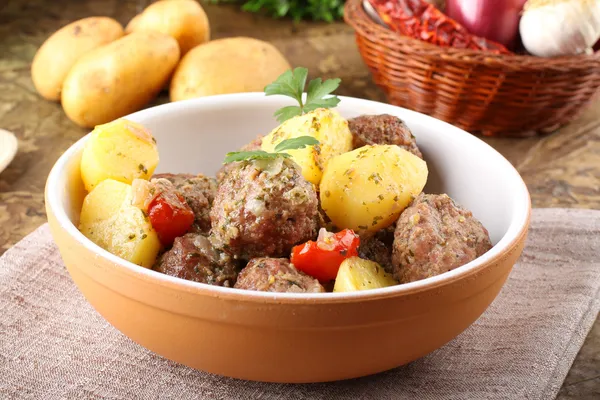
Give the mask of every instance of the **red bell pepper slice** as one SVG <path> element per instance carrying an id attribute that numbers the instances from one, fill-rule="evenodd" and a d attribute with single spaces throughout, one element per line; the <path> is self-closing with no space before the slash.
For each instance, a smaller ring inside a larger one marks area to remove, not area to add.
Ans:
<path id="1" fill-rule="evenodd" d="M 193 211 L 182 196 L 178 194 L 174 195 L 170 193 L 161 193 L 152 200 L 148 207 L 148 216 L 153 227 L 156 231 L 160 242 L 165 246 L 170 246 L 178 236 L 182 236 L 188 232 L 194 221 L 194 215 Z"/>
<path id="2" fill-rule="evenodd" d="M 317 279 L 322 282 L 329 282 L 336 278 L 341 263 L 347 258 L 358 255 L 358 249 L 360 242 L 360 238 L 354 231 L 347 229 L 334 234 L 321 229 L 317 241 L 309 241 L 301 245 L 296 246 L 292 249 L 291 262 L 297 269 Z"/>

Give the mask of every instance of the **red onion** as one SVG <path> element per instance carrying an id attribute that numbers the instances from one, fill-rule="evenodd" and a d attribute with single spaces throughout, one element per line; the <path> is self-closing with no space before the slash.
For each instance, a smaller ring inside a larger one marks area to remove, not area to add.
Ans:
<path id="1" fill-rule="evenodd" d="M 519 28 L 520 13 L 526 0 L 447 0 L 445 13 L 452 18 L 461 24 L 471 33 L 502 44 L 510 49 L 514 49 Z"/>

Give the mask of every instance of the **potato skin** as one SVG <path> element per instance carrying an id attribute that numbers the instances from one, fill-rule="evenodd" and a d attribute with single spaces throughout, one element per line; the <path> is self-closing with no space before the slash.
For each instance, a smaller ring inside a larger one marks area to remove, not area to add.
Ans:
<path id="1" fill-rule="evenodd" d="M 339 229 L 349 228 L 359 232 L 376 232 L 389 226 L 395 222 L 400 214 L 422 190 L 427 180 L 428 170 L 425 161 L 411 153 L 395 145 L 377 145 L 363 147 L 330 159 L 325 169 L 320 185 L 320 198 L 322 207 L 326 214 Z"/>
<path id="2" fill-rule="evenodd" d="M 125 31 L 127 34 L 139 31 L 156 31 L 171 36 L 177 40 L 180 50 L 182 56 L 195 47 L 210 40 L 210 27 L 208 18 L 202 6 L 196 0 L 161 0 L 148 6 L 144 11 L 133 18 L 127 26 Z"/>
<path id="3" fill-rule="evenodd" d="M 130 185 L 110 179 L 100 183 L 84 200 L 80 217 L 79 229 L 85 236 L 104 249 L 126 260 L 147 268 L 151 268 L 161 247 L 158 237 L 151 224 L 140 209 L 131 205 L 132 189 Z"/>
<path id="4" fill-rule="evenodd" d="M 96 127 L 92 133 L 83 150 L 80 167 L 82 180 L 87 191 L 91 192 L 97 184 L 105 180 L 111 179 L 130 184 L 136 179 L 143 179 L 148 180 L 152 175 L 159 162 L 159 153 L 153 137 L 142 125 L 124 119 L 120 119 Z"/>
<path id="5" fill-rule="evenodd" d="M 135 32 L 88 53 L 78 60 L 66 77 L 62 92 L 62 103 L 64 111 L 72 121 L 83 127 L 92 127 L 109 122 L 139 110 L 157 95 L 169 79 L 179 59 L 179 47 L 175 39 L 169 36 L 155 32 Z"/>
<path id="6" fill-rule="evenodd" d="M 348 127 L 348 122 L 335 111 L 321 108 L 300 116 L 289 119 L 262 139 L 261 149 L 268 152 L 274 152 L 275 147 L 284 140 L 301 136 L 311 136 L 319 140 L 319 145 L 307 147 L 300 149 L 286 151 L 296 163 L 301 166 L 303 175 L 306 180 L 316 185 L 320 182 L 325 166 L 330 158 L 352 150 L 352 135 Z"/>
<path id="7" fill-rule="evenodd" d="M 170 87 L 170 95 L 171 101 L 176 101 L 212 95 L 242 92 L 262 92 L 266 86 L 278 78 L 282 73 L 291 68 L 289 63 L 279 51 L 271 44 L 256 39 L 244 37 L 235 37 L 212 41 L 196 47 L 187 53 L 180 62 L 173 76 Z"/>
<path id="8" fill-rule="evenodd" d="M 35 87 L 39 94 L 48 100 L 56 101 L 60 100 L 62 87 L 66 76 L 77 60 L 90 51 L 118 39 L 124 35 L 124 30 L 120 23 L 109 17 L 90 17 L 75 21 L 65 26 L 54 33 L 45 41 L 35 54 L 31 68 L 32 79 Z"/>

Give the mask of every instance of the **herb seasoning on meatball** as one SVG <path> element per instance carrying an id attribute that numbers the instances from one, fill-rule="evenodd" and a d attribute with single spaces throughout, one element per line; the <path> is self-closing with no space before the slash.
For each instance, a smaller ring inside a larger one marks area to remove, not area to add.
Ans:
<path id="1" fill-rule="evenodd" d="M 293 246 L 314 238 L 317 232 L 318 214 L 318 200 L 313 185 L 303 178 L 300 167 L 290 159 L 279 157 L 267 160 L 257 160 L 237 162 L 219 186 L 211 213 L 212 229 L 211 236 L 215 246 L 224 250 L 236 258 L 249 260 L 254 257 L 275 257 L 288 256 Z"/>
<path id="2" fill-rule="evenodd" d="M 262 145 L 263 135 L 258 135 L 255 139 L 241 148 L 240 147 L 240 151 L 253 151 L 260 150 Z M 216 174 L 216 178 L 219 183 L 222 182 L 225 177 L 234 166 L 234 163 L 229 163 L 222 166 Z"/>
<path id="3" fill-rule="evenodd" d="M 289 260 L 284 258 L 253 258 L 241 272 L 234 287 L 241 289 L 272 292 L 284 292 L 297 293 L 324 292 L 325 290 L 318 280 L 309 276 L 302 272 L 297 270 Z"/>
<path id="4" fill-rule="evenodd" d="M 213 248 L 208 238 L 199 234 L 189 233 L 181 237 L 176 238 L 172 248 L 161 256 L 157 261 L 153 269 L 159 272 L 184 279 L 197 282 L 220 286 L 231 287 L 234 285 L 237 275 L 237 270 L 234 262 L 230 256 Z"/>
<path id="5" fill-rule="evenodd" d="M 393 248 L 393 257 L 394 277 L 402 283 L 406 283 L 434 276 L 452 270 L 469 262 L 487 252 L 492 246 L 488 232 L 478 220 L 474 218 L 471 212 L 460 207 L 447 194 L 437 195 L 420 194 L 413 202 L 401 215 L 397 223 Z"/>
<path id="6" fill-rule="evenodd" d="M 376 235 L 365 238 L 361 238 L 360 245 L 358 251 L 358 257 L 378 263 L 386 272 L 391 274 L 393 272 L 392 261 L 392 248 L 391 243 L 385 243 L 379 236 Z"/>
<path id="7" fill-rule="evenodd" d="M 380 115 L 364 115 L 348 120 L 349 128 L 353 136 L 353 148 L 356 149 L 368 145 L 375 145 L 379 144 L 388 145 L 396 145 L 401 147 L 419 157 L 423 158 L 415 139 L 410 130 L 400 118 L 386 114 Z"/>
<path id="8" fill-rule="evenodd" d="M 211 226 L 210 219 L 210 211 L 217 189 L 216 180 L 203 175 L 181 174 L 172 174 L 166 173 L 154 175 L 153 179 L 166 179 L 172 183 L 177 193 L 183 197 L 194 213 L 195 219 L 192 228 L 193 232 L 208 234 Z"/>

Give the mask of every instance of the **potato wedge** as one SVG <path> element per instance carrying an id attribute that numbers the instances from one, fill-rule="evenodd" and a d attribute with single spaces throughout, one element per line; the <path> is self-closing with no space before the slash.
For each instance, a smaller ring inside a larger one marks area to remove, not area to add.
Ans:
<path id="1" fill-rule="evenodd" d="M 262 92 L 266 86 L 276 80 L 282 73 L 291 68 L 284 56 L 270 43 L 248 37 L 235 37 L 216 40 L 197 46 L 185 55 L 177 67 L 170 84 L 170 98 L 173 102 L 187 99 L 221 94 L 247 92 Z"/>
<path id="2" fill-rule="evenodd" d="M 56 101 L 60 100 L 63 83 L 68 73 L 78 59 L 92 50 L 118 39 L 124 35 L 124 30 L 120 23 L 109 17 L 90 17 L 75 21 L 58 30 L 45 41 L 35 54 L 31 68 L 32 79 L 35 87 L 41 96 L 49 100 Z"/>
<path id="3" fill-rule="evenodd" d="M 318 186 L 326 164 L 331 157 L 350 151 L 352 147 L 352 135 L 348 127 L 347 121 L 336 112 L 329 109 L 318 109 L 306 114 L 292 118 L 286 121 L 263 139 L 261 149 L 271 153 L 278 144 L 284 140 L 301 136 L 311 136 L 319 140 L 320 144 L 295 150 L 286 150 L 285 152 L 291 155 L 292 159 L 302 167 L 302 173 L 305 179 Z"/>
<path id="4" fill-rule="evenodd" d="M 85 197 L 81 211 L 79 229 L 85 236 L 104 249 L 126 260 L 147 268 L 152 267 L 160 248 L 160 243 L 157 235 L 147 218 L 139 208 L 131 205 L 132 191 L 130 185 L 110 179 L 102 181 L 94 190 Z"/>
<path id="5" fill-rule="evenodd" d="M 380 288 L 397 285 L 398 283 L 391 275 L 387 274 L 381 266 L 375 262 L 355 257 L 350 257 L 342 262 L 338 271 L 335 282 L 333 292 L 347 292 L 372 289 Z"/>
<path id="6" fill-rule="evenodd" d="M 76 62 L 65 79 L 62 90 L 62 106 L 67 116 L 74 122 L 83 127 L 92 127 L 109 122 L 138 110 L 155 98 L 168 81 L 179 60 L 179 47 L 176 40 L 169 36 L 156 32 L 135 32 L 87 53 Z"/>
<path id="7" fill-rule="evenodd" d="M 195 47 L 210 40 L 210 29 L 208 17 L 200 4 L 194 0 L 161 0 L 151 4 L 141 13 L 136 16 L 130 21 L 125 30 L 127 34 L 139 31 L 154 31 L 171 36 L 177 40 L 180 50 L 182 56 Z"/>
<path id="8" fill-rule="evenodd" d="M 97 184 L 107 179 L 111 179 L 130 184 L 136 179 L 149 179 L 152 175 L 159 162 L 159 153 L 154 139 L 148 130 L 141 125 L 125 119 L 120 119 L 110 123 L 97 126 L 92 132 L 83 150 L 80 169 L 83 182 L 87 191 L 91 192 Z"/>
<path id="9" fill-rule="evenodd" d="M 422 190 L 427 180 L 428 170 L 425 161 L 396 145 L 376 145 L 363 147 L 331 158 L 326 167 L 320 185 L 320 198 L 322 207 L 326 214 L 339 229 L 348 228 L 356 231 L 375 232 L 391 225 L 408 205 Z"/>

